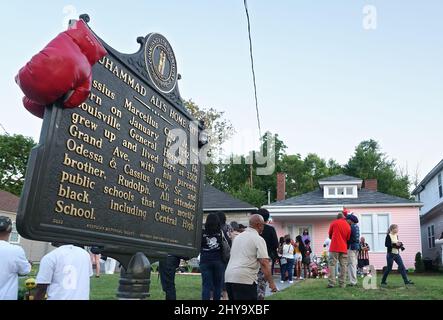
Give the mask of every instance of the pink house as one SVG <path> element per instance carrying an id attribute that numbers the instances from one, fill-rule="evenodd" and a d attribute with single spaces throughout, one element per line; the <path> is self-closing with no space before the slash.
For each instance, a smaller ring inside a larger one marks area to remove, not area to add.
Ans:
<path id="1" fill-rule="evenodd" d="M 382 269 L 386 264 L 386 250 L 384 243 L 387 230 L 390 224 L 397 224 L 400 230 L 399 237 L 405 245 L 406 250 L 402 254 L 406 268 L 414 268 L 415 258 L 416 253 L 421 251 L 421 243 L 419 209 L 422 203 L 385 194 L 377 191 L 377 180 L 364 180 L 344 175 L 337 175 L 317 181 L 320 185 L 318 190 L 287 199 L 278 201 L 264 207 L 269 210 L 275 228 L 279 237 L 288 234 L 293 238 L 302 233 L 303 229 L 308 229 L 311 239 L 311 245 L 315 254 L 319 256 L 323 250 L 323 244 L 328 235 L 329 225 L 345 207 L 355 214 L 359 219 L 360 235 L 364 236 L 371 249 L 370 254 L 370 263 L 377 269 Z M 284 197 L 284 179 L 280 175 L 277 179 L 278 197 Z"/>

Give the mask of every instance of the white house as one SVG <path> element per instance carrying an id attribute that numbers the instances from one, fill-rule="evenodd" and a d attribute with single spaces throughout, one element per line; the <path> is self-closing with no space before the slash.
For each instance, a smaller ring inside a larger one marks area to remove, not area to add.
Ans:
<path id="1" fill-rule="evenodd" d="M 423 258 L 431 259 L 437 264 L 443 267 L 443 245 L 435 243 L 443 237 L 443 159 L 430 171 L 415 189 L 413 193 L 418 201 L 423 203 L 423 207 L 420 210 L 421 233 L 422 239 L 422 252 Z"/>

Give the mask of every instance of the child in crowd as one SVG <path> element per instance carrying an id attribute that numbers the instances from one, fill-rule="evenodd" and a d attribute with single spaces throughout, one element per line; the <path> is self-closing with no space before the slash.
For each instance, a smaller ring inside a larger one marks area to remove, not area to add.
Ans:
<path id="1" fill-rule="evenodd" d="M 358 254 L 358 270 L 359 274 L 363 277 L 369 273 L 369 252 L 370 248 L 368 244 L 365 242 L 365 238 L 361 236 L 360 243 L 360 248 Z"/>
<path id="2" fill-rule="evenodd" d="M 310 278 L 310 269 L 311 257 L 311 253 L 310 240 L 308 239 L 307 238 L 304 242 L 304 256 L 302 251 L 303 258 L 302 259 L 303 266 L 303 270 L 305 277 L 306 278 Z"/>
<path id="3" fill-rule="evenodd" d="M 303 278 L 301 277 L 302 261 L 301 243 L 301 239 L 299 239 L 300 236 L 296 238 L 296 241 L 294 241 L 294 276 L 296 279 L 297 280 L 302 280 Z"/>

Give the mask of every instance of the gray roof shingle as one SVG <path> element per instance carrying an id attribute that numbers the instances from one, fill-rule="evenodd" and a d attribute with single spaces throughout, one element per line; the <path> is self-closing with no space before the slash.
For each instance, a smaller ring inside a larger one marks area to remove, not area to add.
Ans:
<path id="1" fill-rule="evenodd" d="M 0 211 L 13 212 L 17 212 L 19 205 L 20 198 L 13 194 L 6 191 L 0 190 Z"/>
<path id="2" fill-rule="evenodd" d="M 210 185 L 204 185 L 203 190 L 203 211 L 209 211 L 212 209 L 221 209 L 225 211 L 247 211 L 256 210 L 257 208 L 250 204 L 241 200 L 237 199 L 229 194 L 221 191 L 214 187 Z"/>
<path id="3" fill-rule="evenodd" d="M 332 182 L 349 181 L 360 181 L 361 179 L 354 177 L 342 174 L 338 175 L 332 176 L 326 178 L 320 179 L 319 182 Z"/>
<path id="4" fill-rule="evenodd" d="M 275 202 L 269 205 L 272 206 L 293 206 L 316 205 L 337 205 L 372 204 L 405 204 L 418 205 L 419 203 L 415 201 L 394 196 L 362 188 L 358 193 L 358 198 L 324 198 L 323 191 L 320 189 L 287 199 L 282 201 Z"/>

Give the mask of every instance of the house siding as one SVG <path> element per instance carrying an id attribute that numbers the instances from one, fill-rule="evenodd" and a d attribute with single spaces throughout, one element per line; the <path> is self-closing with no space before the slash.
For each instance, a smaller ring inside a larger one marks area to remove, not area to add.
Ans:
<path id="1" fill-rule="evenodd" d="M 362 214 L 388 214 L 390 218 L 389 224 L 397 224 L 399 227 L 399 237 L 405 246 L 406 250 L 401 253 L 406 268 L 414 268 L 415 262 L 415 256 L 417 252 L 421 252 L 421 240 L 420 231 L 419 208 L 410 206 L 412 207 L 379 207 L 375 208 L 355 207 L 351 208 L 351 211 L 360 218 Z M 325 218 L 293 217 L 275 217 L 274 224 L 279 237 L 287 234 L 287 224 L 308 225 L 312 225 L 312 236 L 311 234 L 313 252 L 318 256 L 323 251 L 323 243 L 327 236 L 330 223 L 335 219 L 331 218 Z M 382 269 L 386 264 L 386 249 L 380 252 L 370 252 L 370 262 L 377 269 Z"/>
<path id="2" fill-rule="evenodd" d="M 360 216 L 363 214 L 382 214 L 387 213 L 390 217 L 389 224 L 397 224 L 399 227 L 399 238 L 404 244 L 406 250 L 400 253 L 406 268 L 415 268 L 415 256 L 417 252 L 421 252 L 421 241 L 420 228 L 419 209 L 416 207 L 381 207 L 379 208 L 354 208 L 350 209 L 357 215 Z M 386 264 L 386 250 L 383 252 L 370 252 L 370 263 L 375 266 L 376 269 L 382 269 Z M 394 269 L 397 268 L 395 264 Z"/>
<path id="3" fill-rule="evenodd" d="M 436 207 L 443 203 L 443 197 L 440 198 L 438 182 L 438 176 L 440 173 L 443 181 L 443 169 L 437 172 L 436 172 L 432 179 L 431 179 L 424 185 L 424 189 L 417 194 L 415 199 L 419 199 L 424 204 L 420 211 L 422 218 L 421 230 L 422 252 L 422 257 L 425 259 L 430 259 L 437 262 L 442 267 L 442 262 L 441 255 L 442 257 L 441 245 L 437 245 L 433 248 L 429 248 L 428 239 L 428 227 L 434 224 L 434 233 L 436 241 L 439 238 L 443 231 L 443 212 L 435 213 L 430 211 L 441 210 Z M 428 213 L 433 217 L 429 217 Z"/>
<path id="4" fill-rule="evenodd" d="M 437 205 L 443 202 L 443 197 L 439 197 L 438 180 L 438 174 L 441 174 L 443 180 L 443 169 L 442 171 L 437 172 L 435 176 L 426 184 L 424 189 L 419 193 L 419 198 L 417 195 L 416 200 L 420 199 L 420 201 L 424 204 L 420 211 L 421 215 L 425 214 Z"/>
<path id="5" fill-rule="evenodd" d="M 441 256 L 442 252 L 441 249 L 441 245 L 436 244 L 434 248 L 429 248 L 428 241 L 428 226 L 434 225 L 434 231 L 435 239 L 438 240 L 443 231 L 443 214 L 439 214 L 434 217 L 423 222 L 421 227 L 422 243 L 423 250 L 422 255 L 424 259 L 427 258 L 432 260 L 437 261 L 440 266 L 442 265 L 442 261 Z"/>
<path id="6" fill-rule="evenodd" d="M 276 230 L 278 237 L 284 236 L 288 233 L 287 226 L 291 224 L 302 225 L 312 225 L 312 233 L 310 234 L 311 244 L 311 248 L 314 254 L 320 256 L 323 250 L 323 246 L 324 242 L 328 235 L 329 226 L 333 219 L 320 219 L 312 220 L 306 219 L 294 221 L 289 220 L 285 220 L 282 218 L 275 218 L 273 224 Z"/>

